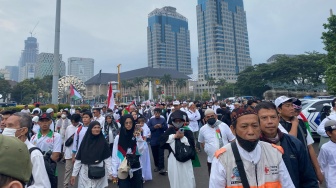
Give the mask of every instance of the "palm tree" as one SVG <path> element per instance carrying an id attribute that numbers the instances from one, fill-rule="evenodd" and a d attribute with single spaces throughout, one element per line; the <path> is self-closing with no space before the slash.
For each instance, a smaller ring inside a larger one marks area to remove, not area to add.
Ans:
<path id="1" fill-rule="evenodd" d="M 225 79 L 224 78 L 220 78 L 218 81 L 217 80 L 215 85 L 219 86 L 223 86 L 227 83 Z"/>
<path id="2" fill-rule="evenodd" d="M 186 79 L 184 79 L 180 78 L 176 80 L 176 88 L 177 86 L 180 90 L 181 93 L 181 90 L 184 86 L 185 88 L 187 84 Z"/>
<path id="3" fill-rule="evenodd" d="M 163 77 L 160 78 L 161 84 L 165 85 L 164 86 L 164 94 L 167 95 L 166 90 L 167 88 L 166 87 L 172 83 L 172 79 L 170 74 L 164 74 Z"/>
<path id="4" fill-rule="evenodd" d="M 208 92 L 212 94 L 209 90 L 210 90 L 210 87 L 215 85 L 216 83 L 215 78 L 211 77 L 207 77 L 206 79 L 208 87 Z"/>
<path id="5" fill-rule="evenodd" d="M 132 82 L 133 82 L 134 85 L 137 86 L 137 90 L 138 94 L 137 96 L 139 96 L 139 86 L 142 86 L 144 83 L 143 78 L 137 77 L 135 77 Z"/>

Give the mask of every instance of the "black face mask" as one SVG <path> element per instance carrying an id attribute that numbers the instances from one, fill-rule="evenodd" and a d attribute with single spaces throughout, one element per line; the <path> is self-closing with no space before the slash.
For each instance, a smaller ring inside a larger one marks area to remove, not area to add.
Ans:
<path id="1" fill-rule="evenodd" d="M 259 139 L 255 140 L 256 141 L 252 141 L 244 140 L 244 139 L 240 137 L 236 134 L 236 137 L 238 142 L 243 149 L 249 152 L 253 151 L 256 147 L 259 141 Z"/>
<path id="2" fill-rule="evenodd" d="M 207 121 L 207 123 L 211 126 L 212 126 L 216 123 L 216 119 L 214 118 L 209 118 Z"/>

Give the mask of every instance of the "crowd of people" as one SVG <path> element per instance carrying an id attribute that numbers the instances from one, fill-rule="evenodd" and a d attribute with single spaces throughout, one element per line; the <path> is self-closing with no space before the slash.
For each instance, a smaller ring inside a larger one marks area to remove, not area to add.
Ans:
<path id="1" fill-rule="evenodd" d="M 83 109 L 72 107 L 55 113 L 51 107 L 44 112 L 37 106 L 31 112 L 26 105 L 21 112 L 1 111 L 0 140 L 0 187 L 17 188 L 17 187 L 44 188 L 70 187 L 76 184 L 81 188 L 102 188 L 108 186 L 109 181 L 123 188 L 143 188 L 152 178 L 152 172 L 168 177 L 171 188 L 196 188 L 196 183 L 193 168 L 199 165 L 198 152 L 205 152 L 207 156 L 206 162 L 208 171 L 210 188 L 229 187 L 256 187 L 275 188 L 279 187 L 314 188 L 325 182 L 328 188 L 336 188 L 336 181 L 334 177 L 336 170 L 336 98 L 332 102 L 333 110 L 327 114 L 316 131 L 325 139 L 317 157 L 312 144 L 314 143 L 309 126 L 301 112 L 302 104 L 299 99 L 280 96 L 274 102 L 254 100 L 236 102 L 226 101 L 212 101 L 208 102 L 192 101 L 174 101 L 166 103 L 143 103 L 139 105 L 131 104 L 127 106 L 110 109 L 105 106 L 101 108 Z M 57 163 L 65 163 L 64 177 L 58 177 Z M 63 185 L 58 185 L 58 178 L 63 178 Z M 150 155 L 152 155 L 154 165 L 152 168 Z M 165 150 L 169 153 L 166 157 Z M 167 164 L 164 163 L 167 156 Z"/>

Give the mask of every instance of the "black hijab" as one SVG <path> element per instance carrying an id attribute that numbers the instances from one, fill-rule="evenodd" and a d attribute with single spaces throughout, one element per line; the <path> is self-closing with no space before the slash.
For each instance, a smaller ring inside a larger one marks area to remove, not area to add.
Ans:
<path id="1" fill-rule="evenodd" d="M 136 139 L 133 135 L 135 127 L 135 123 L 132 115 L 131 114 L 127 114 L 121 117 L 121 127 L 119 137 L 118 145 L 118 149 L 125 157 L 128 148 L 131 148 L 133 153 L 135 153 L 136 147 Z M 132 120 L 132 128 L 129 130 L 128 131 L 125 127 L 125 122 L 128 118 Z"/>
<path id="2" fill-rule="evenodd" d="M 109 146 L 101 131 L 100 134 L 96 136 L 92 134 L 92 130 L 95 125 L 99 125 L 100 127 L 100 123 L 97 121 L 92 121 L 89 125 L 89 126 L 82 141 L 78 152 L 76 156 L 76 160 L 81 160 L 81 163 L 86 164 L 97 164 L 111 156 L 111 152 Z"/>

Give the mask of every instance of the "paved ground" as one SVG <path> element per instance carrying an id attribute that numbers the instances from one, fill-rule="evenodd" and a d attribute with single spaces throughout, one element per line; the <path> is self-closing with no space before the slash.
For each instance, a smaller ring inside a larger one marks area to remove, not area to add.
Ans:
<path id="1" fill-rule="evenodd" d="M 209 180 L 208 171 L 207 173 L 206 154 L 203 152 L 199 152 L 201 153 L 198 153 L 201 164 L 201 168 L 194 168 L 194 173 L 196 181 L 197 188 L 207 188 L 208 186 Z M 169 183 L 168 176 L 163 176 L 155 172 L 153 172 L 153 180 L 151 181 L 147 181 L 144 185 L 145 188 L 170 188 Z M 60 163 L 58 164 L 59 180 L 59 188 L 63 187 L 64 168 L 64 164 Z M 318 140 L 317 143 L 313 144 L 316 152 L 318 151 Z M 117 188 L 117 186 L 111 183 L 109 183 L 109 188 Z M 325 188 L 325 185 L 322 185 L 321 188 Z M 167 161 L 166 159 L 165 164 L 167 167 Z M 154 165 L 152 162 L 152 170 Z M 167 156 L 168 152 L 164 155 Z M 151 157 L 151 161 L 153 161 L 152 159 Z M 150 153 L 151 155 L 151 150 Z M 73 186 L 76 187 L 78 186 Z"/>

